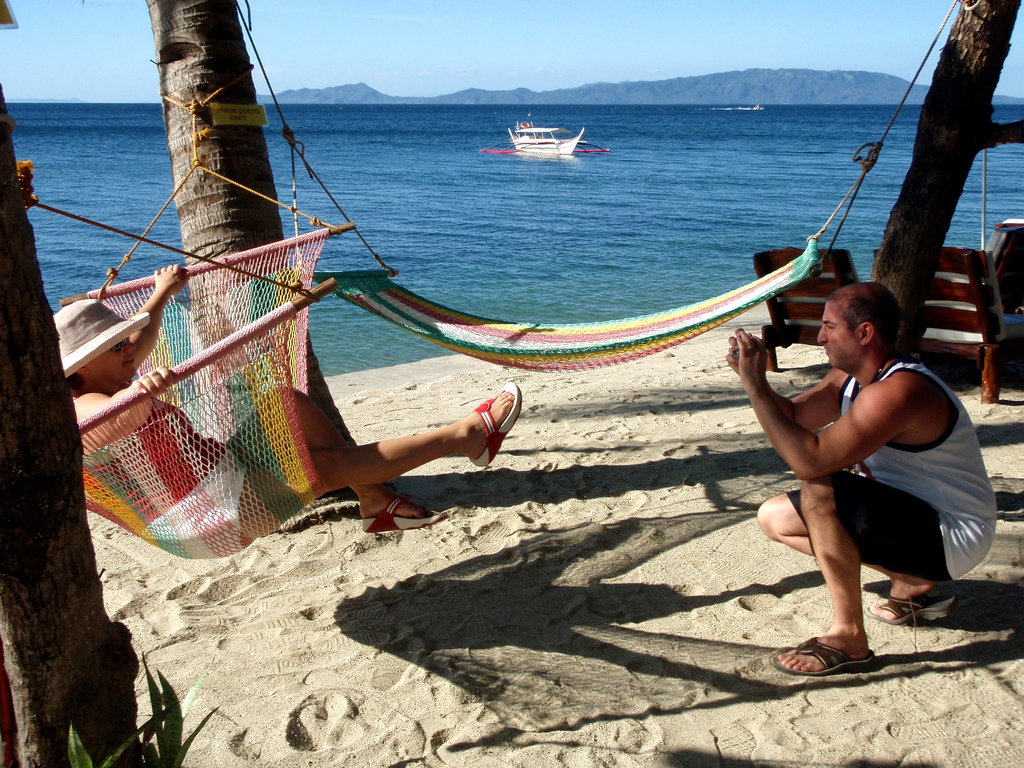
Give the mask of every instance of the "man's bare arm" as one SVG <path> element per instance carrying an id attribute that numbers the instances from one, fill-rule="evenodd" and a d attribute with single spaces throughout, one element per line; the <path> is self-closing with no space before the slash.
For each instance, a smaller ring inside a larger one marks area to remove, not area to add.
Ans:
<path id="1" fill-rule="evenodd" d="M 912 423 L 942 422 L 945 405 L 930 398 L 934 388 L 915 375 L 898 375 L 865 388 L 847 414 L 840 418 L 839 392 L 846 375 L 837 370 L 831 371 L 820 384 L 786 404 L 770 387 L 765 374 L 766 359 L 761 342 L 738 330 L 739 358 L 730 364 L 738 373 L 759 422 L 772 445 L 801 480 L 822 477 L 861 461 L 889 441 L 904 433 Z M 813 431 L 826 426 L 819 434 Z"/>

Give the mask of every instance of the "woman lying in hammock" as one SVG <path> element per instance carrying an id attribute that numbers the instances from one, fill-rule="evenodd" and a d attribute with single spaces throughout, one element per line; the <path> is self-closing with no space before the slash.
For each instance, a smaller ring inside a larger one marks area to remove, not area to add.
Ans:
<path id="1" fill-rule="evenodd" d="M 358 494 L 364 530 L 371 532 L 405 530 L 429 526 L 445 518 L 446 514 L 429 515 L 423 508 L 389 491 L 381 484 L 433 460 L 455 454 L 466 454 L 476 466 L 487 466 L 497 454 L 503 439 L 515 423 L 521 408 L 521 391 L 511 382 L 494 398 L 477 407 L 473 413 L 447 426 L 419 435 L 390 439 L 363 446 L 351 446 L 307 396 L 295 391 L 295 405 L 313 464 L 326 492 L 349 486 Z M 55 314 L 65 375 L 72 392 L 79 422 L 116 400 L 141 389 L 156 397 L 175 383 L 173 372 L 161 366 L 135 379 L 136 372 L 155 347 L 164 306 L 187 284 L 187 276 L 177 264 L 157 271 L 153 295 L 139 313 L 125 320 L 97 300 L 78 301 Z M 127 434 L 140 424 L 129 425 L 121 430 Z M 215 444 L 211 438 L 198 438 Z"/>

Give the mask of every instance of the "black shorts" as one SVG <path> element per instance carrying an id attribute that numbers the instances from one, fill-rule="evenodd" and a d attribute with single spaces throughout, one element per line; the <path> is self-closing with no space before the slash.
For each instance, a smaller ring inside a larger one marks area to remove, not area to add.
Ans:
<path id="1" fill-rule="evenodd" d="M 862 563 L 880 566 L 892 572 L 910 575 L 933 581 L 947 581 L 951 579 L 946 566 L 945 553 L 937 511 L 919 498 L 900 490 L 855 473 L 842 471 L 831 475 L 839 520 L 858 546 Z M 787 494 L 801 518 L 800 493 L 795 491 Z"/>

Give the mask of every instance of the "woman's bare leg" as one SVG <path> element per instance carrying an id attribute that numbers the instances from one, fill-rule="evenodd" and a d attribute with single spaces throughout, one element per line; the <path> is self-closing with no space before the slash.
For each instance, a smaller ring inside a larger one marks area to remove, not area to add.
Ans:
<path id="1" fill-rule="evenodd" d="M 308 398 L 297 392 L 296 401 L 300 420 L 315 467 L 326 490 L 335 490 L 349 485 L 360 496 L 360 513 L 362 517 L 376 517 L 396 495 L 379 485 L 431 461 L 455 453 L 473 457 L 480 456 L 486 445 L 486 432 L 481 417 L 475 412 L 456 422 L 440 429 L 418 435 L 389 439 L 363 446 L 350 446 Z M 489 407 L 495 423 L 500 424 L 513 409 L 514 397 L 510 392 L 501 392 Z M 397 516 L 424 517 L 424 511 L 413 505 L 400 505 Z M 403 508 L 418 514 L 402 514 Z"/>
<path id="2" fill-rule="evenodd" d="M 352 446 L 319 409 L 308 396 L 296 390 L 295 400 L 299 418 L 311 456 L 326 449 L 336 449 Z M 359 513 L 362 518 L 373 518 L 380 514 L 398 496 L 382 484 L 351 485 L 359 500 Z M 403 501 L 394 512 L 397 517 L 419 518 L 428 517 L 430 513 L 421 506 L 411 501 Z"/>

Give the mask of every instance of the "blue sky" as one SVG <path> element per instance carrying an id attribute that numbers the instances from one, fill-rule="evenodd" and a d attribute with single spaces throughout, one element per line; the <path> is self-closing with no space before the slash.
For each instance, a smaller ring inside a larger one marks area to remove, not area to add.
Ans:
<path id="1" fill-rule="evenodd" d="M 911 78 L 950 5 L 946 0 L 790 0 L 784 3 L 731 0 L 523 0 L 502 4 L 468 0 L 250 0 L 255 39 L 275 89 L 316 88 L 362 82 L 393 96 L 431 96 L 469 88 L 546 90 L 600 81 L 652 80 L 758 67 L 863 70 Z M 8 99 L 72 97 L 91 102 L 149 102 L 158 100 L 153 46 L 146 0 L 9 0 L 21 28 L 0 31 L 0 82 Z M 1024 97 L 1024 52 L 1012 49 L 996 93 Z M 938 46 L 919 81 L 928 84 L 938 53 Z"/>

